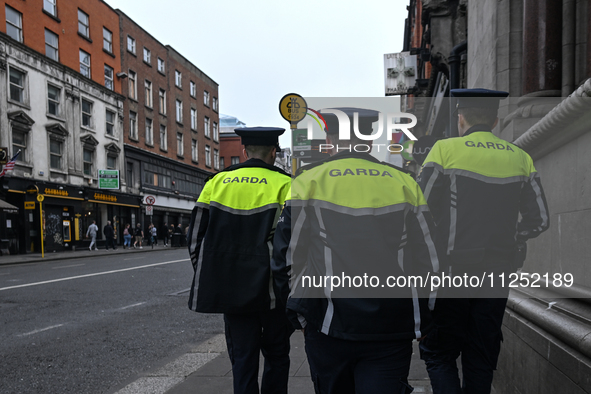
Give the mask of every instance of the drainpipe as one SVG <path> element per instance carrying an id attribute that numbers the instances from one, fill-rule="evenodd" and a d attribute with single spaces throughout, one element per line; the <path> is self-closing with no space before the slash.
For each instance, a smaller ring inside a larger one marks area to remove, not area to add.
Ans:
<path id="1" fill-rule="evenodd" d="M 467 50 L 467 40 L 454 47 L 450 53 L 448 60 L 449 67 L 450 89 L 456 89 L 460 87 L 460 69 L 461 53 Z"/>
<path id="2" fill-rule="evenodd" d="M 567 97 L 574 91 L 575 85 L 575 65 L 576 15 L 576 4 L 575 0 L 564 0 L 562 6 L 563 7 L 562 12 L 562 97 Z"/>

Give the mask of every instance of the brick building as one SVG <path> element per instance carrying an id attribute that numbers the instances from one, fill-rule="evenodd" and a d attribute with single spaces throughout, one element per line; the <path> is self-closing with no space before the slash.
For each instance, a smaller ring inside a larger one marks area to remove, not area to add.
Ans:
<path id="1" fill-rule="evenodd" d="M 120 31 L 122 68 L 127 75 L 127 83 L 123 83 L 122 92 L 126 99 L 123 106 L 124 118 L 124 146 L 127 178 L 132 192 L 155 197 L 153 217 L 140 219 L 145 228 L 151 221 L 161 229 L 163 223 L 188 225 L 190 213 L 207 177 L 219 168 L 218 116 L 217 112 L 218 98 L 218 85 L 210 78 L 170 46 L 161 43 L 124 13 L 117 9 L 120 20 Z"/>

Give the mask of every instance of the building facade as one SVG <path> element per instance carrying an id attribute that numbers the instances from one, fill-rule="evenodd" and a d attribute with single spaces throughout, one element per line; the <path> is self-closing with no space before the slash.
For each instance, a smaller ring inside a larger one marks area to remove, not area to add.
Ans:
<path id="1" fill-rule="evenodd" d="M 60 62 L 62 50 L 69 45 L 68 38 L 61 39 L 55 61 L 45 50 L 39 52 L 29 47 L 26 12 L 33 12 L 22 9 L 16 21 L 23 21 L 22 30 L 16 34 L 10 30 L 11 22 L 15 20 L 9 5 L 5 5 L 7 16 L 6 26 L 9 34 L 0 33 L 0 144 L 7 147 L 11 157 L 20 151 L 15 168 L 2 178 L 2 194 L 7 201 L 19 208 L 19 216 L 11 219 L 13 252 L 40 251 L 42 240 L 46 251 L 58 251 L 83 246 L 85 230 L 92 220 L 103 226 L 110 219 L 117 226 L 120 218 L 138 213 L 139 200 L 125 195 L 125 179 L 120 177 L 121 187 L 116 190 L 99 189 L 99 170 L 118 170 L 123 168 L 122 139 L 122 96 L 115 91 L 116 84 L 106 86 L 101 74 L 100 82 L 82 75 L 79 68 L 72 68 Z M 72 34 L 71 39 L 86 45 L 88 40 Z M 43 204 L 37 201 L 37 196 L 44 196 Z M 43 26 L 36 26 L 43 31 Z"/>
<path id="2" fill-rule="evenodd" d="M 417 132 L 437 136 L 454 136 L 453 126 L 443 111 L 434 123 L 428 105 L 437 101 L 438 91 L 446 98 L 451 87 L 484 88 L 508 91 L 511 99 L 503 100 L 499 113 L 500 121 L 493 133 L 529 152 L 543 182 L 550 213 L 550 230 L 528 242 L 528 257 L 520 273 L 529 278 L 533 275 L 573 279 L 568 284 L 550 281 L 549 286 L 523 287 L 511 291 L 504 320 L 502 349 L 493 385 L 498 393 L 547 393 L 566 392 L 591 393 L 591 385 L 588 378 L 591 374 L 591 281 L 587 261 L 590 245 L 584 238 L 591 232 L 591 178 L 587 175 L 590 162 L 586 150 L 591 147 L 591 9 L 588 1 L 512 0 L 454 1 L 410 0 L 404 48 L 419 54 L 419 62 L 430 63 L 431 77 L 424 67 L 417 83 L 412 94 L 425 97 L 423 110 L 414 106 L 420 122 Z M 407 97 L 402 101 L 410 103 L 417 98 Z"/>

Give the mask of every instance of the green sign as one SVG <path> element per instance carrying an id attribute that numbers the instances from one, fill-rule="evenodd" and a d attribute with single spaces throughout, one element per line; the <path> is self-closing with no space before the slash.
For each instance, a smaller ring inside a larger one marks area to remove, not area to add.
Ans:
<path id="1" fill-rule="evenodd" d="M 404 160 L 411 161 L 413 160 L 413 149 L 415 141 L 411 140 L 408 140 L 402 143 L 403 150 L 401 152 L 401 154 Z"/>
<path id="2" fill-rule="evenodd" d="M 312 141 L 307 139 L 307 129 L 292 129 L 292 142 L 293 158 L 307 158 L 311 157 Z"/>
<path id="3" fill-rule="evenodd" d="M 98 183 L 99 189 L 119 189 L 119 170 L 98 170 Z"/>

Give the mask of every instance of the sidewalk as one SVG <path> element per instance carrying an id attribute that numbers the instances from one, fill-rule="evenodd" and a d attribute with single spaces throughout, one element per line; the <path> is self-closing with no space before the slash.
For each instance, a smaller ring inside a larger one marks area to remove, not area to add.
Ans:
<path id="1" fill-rule="evenodd" d="M 188 376 L 185 380 L 166 392 L 166 394 L 233 394 L 231 364 L 226 350 Z M 299 331 L 295 331 L 291 338 L 291 350 L 290 355 L 291 363 L 288 390 L 289 394 L 309 394 L 314 392 L 304 347 L 304 341 L 303 334 Z M 432 393 L 426 370 L 423 361 L 419 359 L 417 342 L 415 340 L 409 380 L 410 385 L 414 387 L 413 393 Z M 262 371 L 262 357 L 259 369 L 259 378 Z"/>
<path id="2" fill-rule="evenodd" d="M 78 259 L 88 257 L 93 257 L 117 255 L 121 254 L 132 253 L 151 252 L 167 250 L 175 250 L 182 249 L 187 250 L 187 247 L 164 247 L 161 242 L 153 248 L 150 246 L 143 246 L 143 250 L 138 248 L 123 249 L 123 246 L 118 246 L 117 250 L 109 249 L 108 251 L 103 247 L 97 251 L 91 251 L 87 248 L 79 249 L 75 251 L 51 252 L 46 252 L 44 258 L 42 258 L 41 253 L 33 253 L 13 255 L 6 255 L 0 256 L 0 265 L 28 263 L 59 260 Z"/>

